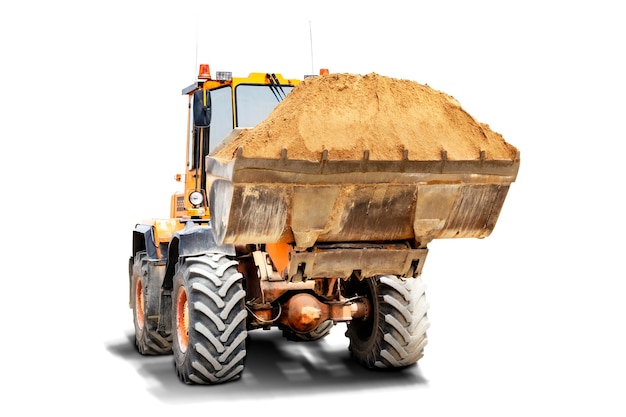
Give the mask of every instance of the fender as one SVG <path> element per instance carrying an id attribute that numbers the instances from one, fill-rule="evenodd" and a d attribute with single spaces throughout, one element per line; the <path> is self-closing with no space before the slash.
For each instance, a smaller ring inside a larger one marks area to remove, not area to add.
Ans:
<path id="1" fill-rule="evenodd" d="M 137 224 L 133 232 L 133 242 L 132 255 L 131 259 L 140 251 L 145 250 L 149 259 L 157 259 L 158 257 L 157 251 L 154 242 L 154 238 L 153 229 L 152 225 L 141 224 Z"/>
<path id="2" fill-rule="evenodd" d="M 216 242 L 210 219 L 204 224 L 197 224 L 191 220 L 186 222 L 185 228 L 175 233 L 174 234 L 168 248 L 167 265 L 162 290 L 171 290 L 173 286 L 173 279 L 179 259 L 209 253 L 221 253 L 230 256 L 236 256 L 236 251 L 233 244 L 220 245 Z"/>

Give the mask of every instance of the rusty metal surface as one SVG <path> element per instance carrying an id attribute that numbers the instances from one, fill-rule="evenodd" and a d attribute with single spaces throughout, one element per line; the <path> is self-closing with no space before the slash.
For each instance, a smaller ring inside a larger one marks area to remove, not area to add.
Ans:
<path id="1" fill-rule="evenodd" d="M 414 239 L 423 247 L 434 238 L 481 238 L 489 235 L 495 226 L 510 184 L 515 181 L 519 167 L 519 156 L 514 160 L 491 160 L 453 161 L 445 159 L 438 161 L 371 161 L 366 159 L 345 161 L 320 160 L 319 162 L 303 160 L 246 158 L 239 155 L 229 162 L 207 157 L 209 204 L 217 242 L 239 244 L 256 243 L 293 242 L 298 249 L 303 250 L 321 242 L 391 241 Z"/>
<path id="2" fill-rule="evenodd" d="M 312 331 L 323 322 L 327 320 L 331 320 L 336 323 L 350 321 L 356 318 L 366 317 L 371 308 L 366 299 L 362 299 L 351 301 L 346 300 L 335 302 L 323 302 L 312 295 L 307 293 L 298 293 L 289 298 L 282 306 L 280 315 L 278 321 L 296 331 L 304 333 Z"/>
<path id="3" fill-rule="evenodd" d="M 386 245 L 381 245 L 375 246 L 362 246 L 351 248 L 334 247 L 324 248 L 315 247 L 313 251 L 297 252 L 292 253 L 289 275 L 290 277 L 296 275 L 298 269 L 302 269 L 304 276 L 311 278 L 333 277 L 348 278 L 352 275 L 354 271 L 359 271 L 361 275 L 367 277 L 386 274 L 403 276 L 410 272 L 411 276 L 418 275 L 424 263 L 428 249 L 416 249 Z"/>

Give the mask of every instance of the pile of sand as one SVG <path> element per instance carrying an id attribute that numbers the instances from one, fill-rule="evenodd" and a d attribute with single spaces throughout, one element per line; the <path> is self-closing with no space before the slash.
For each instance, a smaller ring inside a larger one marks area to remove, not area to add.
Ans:
<path id="1" fill-rule="evenodd" d="M 323 151 L 328 150 L 328 159 L 361 159 L 367 149 L 371 160 L 398 160 L 407 149 L 409 160 L 440 160 L 445 149 L 449 160 L 479 160 L 481 151 L 485 152 L 485 159 L 514 159 L 518 149 L 504 141 L 501 135 L 491 130 L 488 125 L 480 123 L 467 113 L 453 97 L 416 82 L 391 78 L 372 73 L 366 75 L 332 74 L 308 78 L 295 87 L 264 121 L 253 128 L 245 130 L 211 156 L 224 159 L 232 159 L 238 147 L 243 147 L 243 157 L 279 158 L 284 147 L 287 151 L 287 158 L 319 161 Z"/>

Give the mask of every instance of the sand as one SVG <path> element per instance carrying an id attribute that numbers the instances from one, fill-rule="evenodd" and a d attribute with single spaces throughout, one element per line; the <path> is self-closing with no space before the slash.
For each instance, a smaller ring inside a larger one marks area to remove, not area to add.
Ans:
<path id="1" fill-rule="evenodd" d="M 477 121 L 462 108 L 458 101 L 449 95 L 413 81 L 391 78 L 374 73 L 359 75 L 342 73 L 323 75 L 305 79 L 283 100 L 265 120 L 253 128 L 246 129 L 212 156 L 222 159 L 232 159 L 238 147 L 242 147 L 244 158 L 279 158 L 283 149 L 287 149 L 287 158 L 318 161 L 326 149 L 329 160 L 362 159 L 366 150 L 371 160 L 397 160 L 408 154 L 408 160 L 441 160 L 443 150 L 449 160 L 478 160 L 483 150 L 485 159 L 514 159 L 518 149 L 505 141 L 501 135 L 491 130 L 488 125 Z"/>

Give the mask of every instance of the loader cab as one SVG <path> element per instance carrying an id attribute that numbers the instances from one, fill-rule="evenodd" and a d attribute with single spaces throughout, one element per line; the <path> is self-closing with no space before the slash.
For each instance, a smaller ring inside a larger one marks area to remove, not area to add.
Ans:
<path id="1" fill-rule="evenodd" d="M 183 94 L 189 97 L 188 112 L 187 152 L 186 174 L 184 179 L 185 191 L 175 195 L 176 201 L 172 201 L 172 217 L 209 217 L 206 207 L 206 186 L 205 159 L 235 128 L 251 128 L 265 119 L 282 100 L 290 93 L 300 80 L 283 78 L 281 74 L 271 73 L 251 73 L 248 77 L 234 78 L 230 72 L 217 72 L 213 78 L 208 65 L 201 64 L 197 82 L 182 90 Z"/>
<path id="2" fill-rule="evenodd" d="M 240 83 L 234 86 L 230 85 L 219 86 L 213 89 L 199 89 L 194 93 L 190 116 L 190 138 L 197 134 L 202 129 L 208 129 L 208 152 L 212 152 L 218 144 L 232 132 L 234 128 L 251 128 L 263 121 L 294 87 L 293 85 L 269 85 L 253 83 Z"/>

